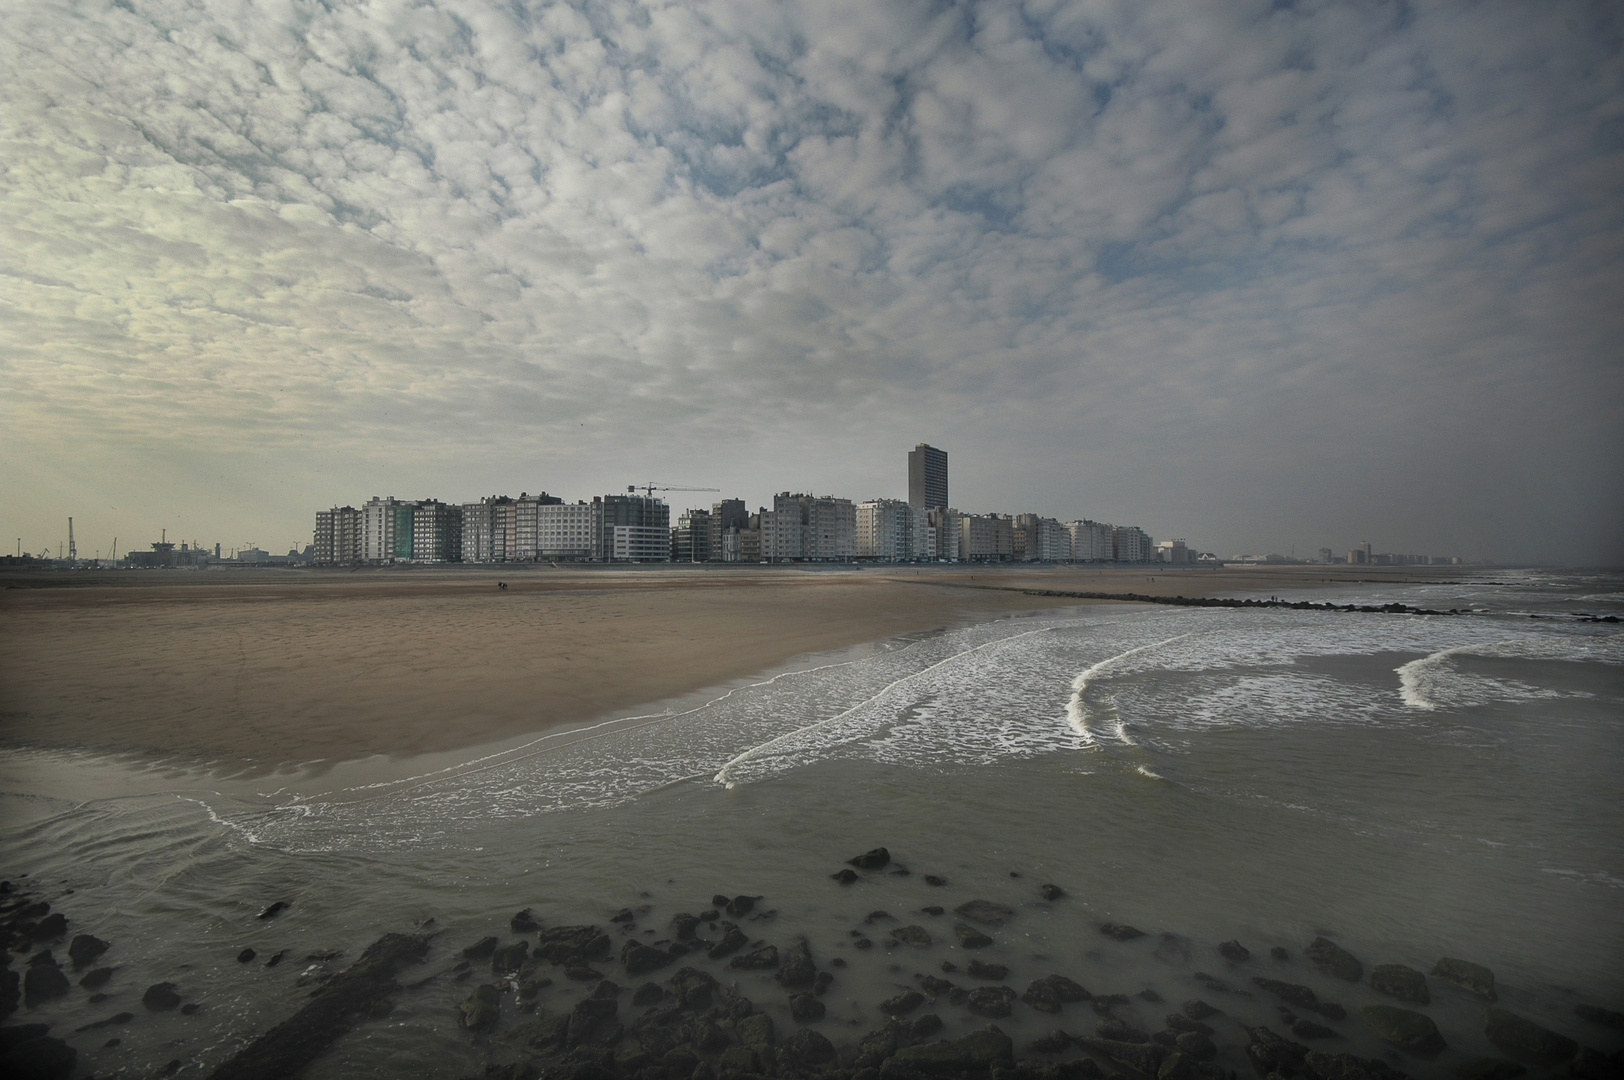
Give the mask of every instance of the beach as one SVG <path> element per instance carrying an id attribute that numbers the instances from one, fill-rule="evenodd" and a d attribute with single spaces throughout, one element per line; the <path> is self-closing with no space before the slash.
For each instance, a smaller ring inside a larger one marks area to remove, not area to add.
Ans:
<path id="1" fill-rule="evenodd" d="M 407 756 L 476 746 L 612 715 L 770 669 L 800 655 L 1006 616 L 1100 601 L 1025 594 L 1024 589 L 1201 597 L 1242 592 L 1290 592 L 1361 580 L 1396 582 L 1450 578 L 1449 567 L 1372 571 L 1309 567 L 1178 570 L 1136 567 L 610 568 L 575 569 L 516 564 L 500 568 L 311 570 L 15 574 L 0 589 L 0 652 L 7 660 L 0 692 L 0 739 L 11 745 L 94 750 L 206 765 L 234 772 L 379 755 Z"/>

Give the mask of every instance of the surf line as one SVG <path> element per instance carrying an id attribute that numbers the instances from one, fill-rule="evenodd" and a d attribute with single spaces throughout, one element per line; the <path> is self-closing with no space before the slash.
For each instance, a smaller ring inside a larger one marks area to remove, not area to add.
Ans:
<path id="1" fill-rule="evenodd" d="M 956 653 L 934 664 L 893 681 L 869 697 L 836 715 L 789 732 L 744 751 L 725 763 L 713 778 L 714 782 L 723 784 L 730 789 L 735 786 L 729 775 L 735 766 L 761 754 L 780 744 L 797 737 L 832 725 L 876 701 L 895 688 L 953 661 L 986 648 L 1014 641 L 1037 634 L 1049 632 L 1053 627 L 1042 628 L 990 641 Z"/>
<path id="2" fill-rule="evenodd" d="M 1076 734 L 1092 745 L 1097 745 L 1097 741 L 1087 723 L 1087 711 L 1083 696 L 1090 682 L 1132 657 L 1192 636 L 1193 631 L 1131 649 L 1106 659 L 1084 670 L 1073 680 L 1073 694 L 1066 708 L 1067 721 Z M 1132 740 L 1128 738 L 1124 727 L 1119 721 L 1117 734 L 1120 741 L 1134 746 Z"/>

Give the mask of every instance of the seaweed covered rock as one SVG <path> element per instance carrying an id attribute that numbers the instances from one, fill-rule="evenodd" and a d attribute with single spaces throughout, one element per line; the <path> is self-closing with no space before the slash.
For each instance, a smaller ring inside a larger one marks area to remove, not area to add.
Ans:
<path id="1" fill-rule="evenodd" d="M 974 899 L 958 906 L 954 909 L 955 913 L 970 921 L 990 926 L 999 926 L 1011 919 L 1015 912 L 1007 906 L 980 899 Z"/>
<path id="2" fill-rule="evenodd" d="M 733 957 L 729 966 L 736 969 L 755 970 L 768 970 L 778 967 L 780 960 L 777 946 L 769 945 L 749 953 Z"/>
<path id="3" fill-rule="evenodd" d="M 1264 1026 L 1246 1028 L 1248 1043 L 1244 1051 L 1260 1076 L 1266 1077 L 1273 1073 L 1290 1076 L 1301 1070 L 1303 1063 L 1309 1052 L 1307 1047 L 1283 1037 Z"/>
<path id="4" fill-rule="evenodd" d="M 166 1011 L 173 1010 L 181 1004 L 182 1000 L 174 983 L 167 982 L 150 985 L 143 995 L 142 1002 L 147 1009 L 154 1011 Z"/>
<path id="5" fill-rule="evenodd" d="M 811 985 L 816 978 L 817 970 L 812 958 L 808 941 L 803 936 L 789 947 L 774 978 L 786 987 L 798 987 Z"/>
<path id="6" fill-rule="evenodd" d="M 776 1042 L 773 1019 L 765 1014 L 758 1013 L 745 1017 L 735 1023 L 735 1033 L 740 1045 L 758 1053 L 772 1050 Z"/>
<path id="7" fill-rule="evenodd" d="M 1105 1057 L 1114 1063 L 1150 1077 L 1157 1076 L 1163 1061 L 1168 1055 L 1167 1049 L 1153 1042 L 1137 1043 L 1083 1036 L 1074 1036 L 1074 1042 L 1083 1049 Z"/>
<path id="8" fill-rule="evenodd" d="M 1306 956 L 1323 972 L 1333 977 L 1356 983 L 1363 976 L 1363 964 L 1350 953 L 1323 937 L 1316 937 L 1304 950 Z"/>
<path id="9" fill-rule="evenodd" d="M 903 944 L 921 948 L 930 946 L 933 942 L 929 932 L 919 925 L 908 925 L 892 929 L 889 936 Z"/>
<path id="10" fill-rule="evenodd" d="M 925 1001 L 924 995 L 916 991 L 907 991 L 879 1003 L 879 1008 L 881 1012 L 894 1018 L 904 1016 L 919 1008 Z"/>
<path id="11" fill-rule="evenodd" d="M 1108 922 L 1100 925 L 1100 932 L 1106 936 L 1118 941 L 1127 941 L 1144 936 L 1144 932 L 1130 925 L 1124 924 L 1117 924 Z"/>
<path id="12" fill-rule="evenodd" d="M 890 863 L 891 855 L 885 847 L 877 847 L 867 852 L 847 860 L 848 864 L 862 870 L 880 870 Z"/>
<path id="13" fill-rule="evenodd" d="M 790 996 L 789 1002 L 792 1021 L 802 1024 L 813 1023 L 823 1019 L 826 1013 L 826 1005 L 811 993 L 797 993 Z"/>
<path id="14" fill-rule="evenodd" d="M 1445 1042 L 1434 1021 L 1422 1013 L 1387 1005 L 1369 1005 L 1360 1010 L 1366 1025 L 1380 1038 L 1410 1053 L 1422 1056 L 1433 1056 L 1444 1048 Z"/>
<path id="15" fill-rule="evenodd" d="M 1229 961 L 1238 963 L 1248 960 L 1251 954 L 1238 940 L 1234 939 L 1220 943 L 1217 949 L 1223 958 Z"/>
<path id="16" fill-rule="evenodd" d="M 968 992 L 966 1004 L 970 1011 L 981 1016 L 995 1019 L 1009 1016 L 1017 994 L 1011 987 L 999 985 L 979 987 Z"/>
<path id="17" fill-rule="evenodd" d="M 491 971 L 496 974 L 515 974 L 523 967 L 528 957 L 529 941 L 520 941 L 494 950 L 491 956 Z"/>
<path id="18" fill-rule="evenodd" d="M 735 926 L 729 926 L 722 939 L 709 949 L 707 955 L 712 959 L 722 959 L 732 955 L 748 944 L 748 937 Z"/>
<path id="19" fill-rule="evenodd" d="M 589 961 L 606 957 L 611 953 L 612 941 L 599 927 L 581 925 L 556 927 L 540 931 L 534 954 L 556 965 L 582 965 Z"/>
<path id="20" fill-rule="evenodd" d="M 1369 981 L 1371 988 L 1377 992 L 1407 1002 L 1423 1005 L 1430 1004 L 1430 995 L 1425 978 L 1420 972 L 1401 964 L 1379 964 L 1371 969 Z"/>
<path id="21" fill-rule="evenodd" d="M 1408 1075 L 1391 1067 L 1379 1059 L 1364 1059 L 1349 1053 L 1328 1053 L 1320 1051 L 1311 1051 L 1304 1057 L 1303 1070 L 1313 1080 L 1409 1080 Z"/>
<path id="22" fill-rule="evenodd" d="M 1497 1047 L 1511 1053 L 1519 1053 L 1539 1057 L 1572 1057 L 1578 1047 L 1574 1040 L 1551 1031 L 1535 1023 L 1501 1008 L 1491 1006 L 1486 1011 L 1485 1036 Z"/>
<path id="23" fill-rule="evenodd" d="M 677 958 L 670 953 L 635 941 L 628 941 L 622 951 L 621 960 L 628 975 L 639 975 L 661 969 L 673 963 Z"/>
<path id="24" fill-rule="evenodd" d="M 955 923 L 954 932 L 961 947 L 968 949 L 984 948 L 994 944 L 993 940 L 975 928 L 965 923 Z"/>
<path id="25" fill-rule="evenodd" d="M 794 1068 L 816 1068 L 834 1060 L 837 1051 L 829 1039 L 812 1028 L 802 1028 L 778 1046 L 777 1053 L 779 1062 Z"/>
<path id="26" fill-rule="evenodd" d="M 1469 961 L 1446 957 L 1439 960 L 1431 972 L 1432 976 L 1450 985 L 1491 1002 L 1497 1000 L 1494 975 L 1491 969 Z"/>
<path id="27" fill-rule="evenodd" d="M 473 994 L 458 1005 L 458 1021 L 463 1028 L 473 1031 L 489 1031 L 496 1027 L 500 1017 L 500 992 L 497 986 L 486 984 L 476 988 Z"/>

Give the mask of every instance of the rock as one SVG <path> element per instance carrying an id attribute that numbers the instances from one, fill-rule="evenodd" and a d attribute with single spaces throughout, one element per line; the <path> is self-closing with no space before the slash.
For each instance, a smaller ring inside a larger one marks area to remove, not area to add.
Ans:
<path id="1" fill-rule="evenodd" d="M 729 900 L 725 906 L 726 913 L 735 918 L 740 918 L 750 913 L 754 908 L 757 901 L 762 897 L 740 894 Z"/>
<path id="2" fill-rule="evenodd" d="M 1348 1053 L 1328 1053 L 1320 1051 L 1311 1051 L 1305 1056 L 1303 1065 L 1305 1072 L 1314 1080 L 1409 1080 L 1408 1075 L 1393 1068 L 1379 1059 L 1363 1059 Z"/>
<path id="3" fill-rule="evenodd" d="M 1151 988 L 1147 988 L 1138 992 L 1135 996 L 1146 1002 L 1153 1004 L 1161 1004 L 1164 1000 L 1158 992 Z"/>
<path id="4" fill-rule="evenodd" d="M 596 998 L 617 998 L 623 992 L 623 988 L 609 980 L 603 980 L 595 987 L 590 996 Z"/>
<path id="5" fill-rule="evenodd" d="M 986 963 L 979 960 L 971 960 L 966 969 L 966 974 L 973 978 L 994 981 L 1001 981 L 1008 976 L 1009 970 L 1006 965 L 991 963 Z"/>
<path id="6" fill-rule="evenodd" d="M 182 1015 L 189 1016 L 194 1015 L 201 1010 L 201 1005 L 195 1002 L 191 1002 L 182 1005 L 179 1010 Z"/>
<path id="7" fill-rule="evenodd" d="M 847 860 L 848 864 L 862 870 L 881 870 L 890 862 L 891 855 L 885 847 L 878 847 L 863 854 Z"/>
<path id="8" fill-rule="evenodd" d="M 541 929 L 541 925 L 530 908 L 526 908 L 513 915 L 510 920 L 510 927 L 513 932 L 522 934 L 535 933 Z"/>
<path id="9" fill-rule="evenodd" d="M 1305 1018 L 1296 1018 L 1290 1022 L 1291 1031 L 1299 1038 L 1311 1040 L 1338 1037 L 1338 1033 L 1330 1028 L 1316 1023 Z"/>
<path id="10" fill-rule="evenodd" d="M 110 948 L 110 944 L 89 934 L 81 934 L 74 937 L 68 948 L 68 954 L 72 962 L 73 970 L 77 971 L 90 965 Z"/>
<path id="11" fill-rule="evenodd" d="M 1143 1044 L 1091 1037 L 1075 1036 L 1074 1041 L 1079 1046 L 1094 1053 L 1101 1054 L 1113 1062 L 1145 1075 L 1154 1077 L 1159 1074 L 1160 1067 L 1168 1052 L 1157 1044 L 1148 1042 Z"/>
<path id="12" fill-rule="evenodd" d="M 1456 1080 L 1513 1080 L 1528 1073 L 1526 1067 L 1519 1063 L 1508 1059 L 1485 1057 L 1474 1057 L 1458 1063 L 1451 1070 L 1451 1076 Z"/>
<path id="13" fill-rule="evenodd" d="M 618 1005 L 615 999 L 589 998 L 577 1002 L 570 1012 L 565 1045 L 572 1049 L 586 1046 L 611 1047 L 620 1041 L 625 1031 L 617 1019 Z"/>
<path id="14" fill-rule="evenodd" d="M 1063 1029 L 1056 1028 L 1031 1043 L 1031 1049 L 1037 1053 L 1056 1054 L 1064 1052 L 1071 1044 L 1071 1038 Z"/>
<path id="15" fill-rule="evenodd" d="M 1221 1011 L 1200 999 L 1192 999 L 1183 1003 L 1182 1008 L 1183 1014 L 1191 1020 L 1198 1021 L 1217 1014 Z"/>
<path id="16" fill-rule="evenodd" d="M 1014 990 L 1006 986 L 985 986 L 969 991 L 966 1004 L 970 1011 L 978 1015 L 994 1019 L 1010 1016 L 1012 1003 L 1017 996 Z"/>
<path id="17" fill-rule="evenodd" d="M 262 1035 L 210 1073 L 210 1080 L 275 1080 L 297 1074 L 360 1019 L 377 1011 L 399 987 L 394 978 L 405 966 L 421 962 L 429 947 L 429 938 L 390 933 L 369 946 L 352 966 L 326 982 L 298 1012 Z"/>
<path id="18" fill-rule="evenodd" d="M 932 938 L 926 929 L 916 925 L 910 925 L 891 929 L 890 936 L 901 943 L 916 947 L 929 947 L 932 943 Z"/>
<path id="19" fill-rule="evenodd" d="M 145 991 L 142 1000 L 144 1006 L 153 1011 L 169 1011 L 181 1004 L 182 998 L 178 993 L 175 984 L 168 982 L 162 982 L 151 986 Z"/>
<path id="20" fill-rule="evenodd" d="M 1192 977 L 1206 988 L 1215 992 L 1238 994 L 1245 996 L 1250 996 L 1247 992 L 1237 990 L 1223 980 L 1204 972 L 1196 971 Z"/>
<path id="21" fill-rule="evenodd" d="M 701 924 L 701 920 L 695 915 L 684 913 L 679 913 L 673 916 L 669 924 L 675 935 L 677 941 L 682 942 L 690 941 L 694 939 L 697 929 Z"/>
<path id="22" fill-rule="evenodd" d="M 31 1009 L 46 1001 L 62 997 L 70 992 L 71 984 L 60 968 L 54 963 L 34 964 L 27 968 L 22 980 L 22 1000 L 24 1005 Z"/>
<path id="23" fill-rule="evenodd" d="M 925 998 L 921 993 L 914 991 L 908 991 L 881 1002 L 879 1008 L 883 1013 L 894 1018 L 904 1016 L 912 1012 L 925 1002 Z"/>
<path id="24" fill-rule="evenodd" d="M 661 1001 L 664 995 L 664 991 L 657 983 L 650 981 L 643 984 L 633 993 L 632 1002 L 634 1006 L 645 1006 L 655 1004 Z"/>
<path id="25" fill-rule="evenodd" d="M 741 1046 L 735 1045 L 725 1049 L 717 1059 L 716 1066 L 719 1072 L 748 1073 L 760 1073 L 761 1065 L 759 1055 Z M 619 1071 L 624 1075 L 631 1075 L 638 1070 L 627 1069 L 623 1066 Z"/>
<path id="26" fill-rule="evenodd" d="M 53 941 L 66 935 L 67 929 L 67 919 L 61 912 L 48 915 L 37 923 L 32 932 L 33 939 L 37 942 Z"/>
<path id="27" fill-rule="evenodd" d="M 1267 1077 L 1272 1073 L 1278 1073 L 1283 1076 L 1294 1076 L 1301 1068 L 1303 1062 L 1309 1051 L 1307 1047 L 1284 1038 L 1266 1027 L 1246 1027 L 1249 1041 L 1245 1049 L 1247 1056 L 1260 1076 Z"/>
<path id="28" fill-rule="evenodd" d="M 238 953 L 236 959 L 239 964 L 245 964 L 250 963 L 255 959 L 257 954 L 253 948 L 245 948 Z"/>
<path id="29" fill-rule="evenodd" d="M 925 993 L 929 995 L 932 1000 L 949 993 L 956 988 L 953 982 L 933 976 L 922 976 L 920 980 L 920 984 Z"/>
<path id="30" fill-rule="evenodd" d="M 894 917 L 882 910 L 876 910 L 871 912 L 865 917 L 863 921 L 865 925 L 872 925 L 878 922 L 885 921 L 894 921 Z"/>
<path id="31" fill-rule="evenodd" d="M 1141 1044 L 1150 1042 L 1150 1036 L 1121 1019 L 1112 1017 L 1099 1021 L 1096 1026 L 1096 1035 L 1100 1038 L 1114 1041 Z"/>
<path id="32" fill-rule="evenodd" d="M 1289 1003 L 1305 1007 L 1312 1007 L 1317 1001 L 1317 994 L 1309 987 L 1261 977 L 1253 977 L 1252 982 L 1264 990 Z"/>
<path id="33" fill-rule="evenodd" d="M 494 936 L 489 936 L 462 950 L 462 956 L 469 959 L 476 960 L 485 959 L 492 955 L 499 943 L 499 939 Z"/>
<path id="34" fill-rule="evenodd" d="M 743 955 L 733 957 L 730 963 L 730 967 L 749 970 L 763 970 L 775 968 L 779 965 L 779 954 L 776 946 L 770 945 Z"/>
<path id="35" fill-rule="evenodd" d="M 61 1040 L 47 1035 L 43 1032 L 46 1025 L 25 1025 L 19 1028 L 6 1029 L 14 1032 L 26 1029 L 41 1028 L 39 1034 L 29 1037 L 8 1039 L 4 1049 L 0 1051 L 0 1073 L 19 1080 L 66 1080 L 73 1073 L 77 1060 L 76 1050 Z"/>
<path id="36" fill-rule="evenodd" d="M 500 993 L 498 987 L 489 984 L 477 987 L 472 995 L 459 1004 L 458 1021 L 463 1028 L 473 1031 L 486 1031 L 493 1030 L 499 1021 L 500 1011 Z"/>
<path id="37" fill-rule="evenodd" d="M 937 905 L 928 905 L 919 910 L 923 913 L 933 917 L 938 917 L 944 914 L 945 909 Z"/>
<path id="38" fill-rule="evenodd" d="M 257 918 L 261 920 L 267 920 L 272 918 L 281 912 L 289 908 L 291 904 L 285 901 L 278 901 L 273 903 L 264 909 L 258 914 Z"/>
<path id="39" fill-rule="evenodd" d="M 801 1028 L 792 1036 L 783 1042 L 778 1049 L 779 1060 L 794 1067 L 815 1067 L 833 1060 L 837 1054 L 833 1044 L 822 1034 L 811 1028 Z"/>
<path id="40" fill-rule="evenodd" d="M 1175 1050 L 1163 1060 L 1156 1074 L 1156 1080 L 1188 1080 L 1194 1068 L 1194 1060 L 1182 1052 Z"/>
<path id="41" fill-rule="evenodd" d="M 960 1076 L 968 1071 L 971 1063 L 966 1055 L 952 1043 L 944 1041 L 897 1048 L 885 1061 L 881 1068 L 881 1077 L 885 1080 L 898 1080 L 924 1075 Z"/>
<path id="42" fill-rule="evenodd" d="M 286 956 L 289 951 L 285 949 L 277 952 L 266 962 L 265 967 L 270 968 L 277 967 Z"/>
<path id="43" fill-rule="evenodd" d="M 859 879 L 859 875 L 853 870 L 849 868 L 844 868 L 834 874 L 829 876 L 844 886 L 855 882 Z"/>
<path id="44" fill-rule="evenodd" d="M 1000 926 L 1014 916 L 1013 910 L 1005 906 L 984 900 L 976 899 L 960 905 L 954 909 L 955 913 L 970 921 L 990 926 Z"/>
<path id="45" fill-rule="evenodd" d="M 0 967 L 0 1020 L 15 1012 L 22 999 L 21 979 L 18 973 L 8 967 Z M 9 956 L 0 950 L 0 960 L 9 960 Z"/>
<path id="46" fill-rule="evenodd" d="M 1430 1003 L 1430 996 L 1425 978 L 1420 972 L 1401 964 L 1379 964 L 1371 969 L 1369 982 L 1372 989 L 1385 995 L 1416 1004 L 1425 1005 Z"/>
<path id="47" fill-rule="evenodd" d="M 735 1033 L 740 1045 L 759 1053 L 771 1050 L 775 1043 L 774 1025 L 771 1017 L 765 1014 L 757 1013 L 739 1020 L 735 1025 Z"/>
<path id="48" fill-rule="evenodd" d="M 675 961 L 676 957 L 665 951 L 648 946 L 636 941 L 628 941 L 622 951 L 621 960 L 628 975 L 640 975 L 666 967 Z"/>
<path id="49" fill-rule="evenodd" d="M 494 974 L 514 974 L 520 971 L 528 957 L 529 941 L 522 941 L 498 948 L 491 954 L 491 968 Z"/>
<path id="50" fill-rule="evenodd" d="M 1040 893 L 1043 899 L 1047 901 L 1053 901 L 1063 897 L 1067 894 L 1058 886 L 1053 884 L 1043 884 L 1040 889 Z"/>
<path id="51" fill-rule="evenodd" d="M 571 981 L 580 982 L 598 981 L 604 977 L 603 973 L 592 967 L 580 964 L 573 964 L 565 967 L 564 972 L 565 978 Z"/>
<path id="52" fill-rule="evenodd" d="M 943 1023 L 940 1017 L 934 1013 L 926 1013 L 916 1018 L 909 1027 L 911 1038 L 920 1039 L 926 1038 L 942 1029 Z"/>
<path id="53" fill-rule="evenodd" d="M 968 949 L 984 948 L 994 944 L 993 940 L 967 924 L 958 922 L 954 927 L 954 931 L 961 947 Z"/>
<path id="54" fill-rule="evenodd" d="M 951 1043 L 972 1065 L 988 1068 L 1013 1062 L 1013 1041 L 996 1026 L 990 1025 L 986 1028 L 970 1032 Z"/>
<path id="55" fill-rule="evenodd" d="M 1369 1005 L 1360 1010 L 1363 1019 L 1373 1033 L 1403 1050 L 1417 1055 L 1430 1057 L 1444 1048 L 1445 1042 L 1435 1023 L 1422 1013 L 1387 1005 Z"/>
<path id="56" fill-rule="evenodd" d="M 1324 973 L 1350 982 L 1356 982 L 1362 977 L 1363 967 L 1360 961 L 1349 953 L 1324 937 L 1316 937 L 1304 950 L 1306 956 Z"/>
<path id="57" fill-rule="evenodd" d="M 873 944 L 872 940 L 865 937 L 859 936 L 853 942 L 854 949 L 865 950 L 872 948 Z"/>
<path id="58" fill-rule="evenodd" d="M 812 958 L 807 940 L 803 937 L 798 940 L 787 951 L 775 977 L 784 987 L 798 987 L 811 985 L 816 977 L 817 970 Z"/>
<path id="59" fill-rule="evenodd" d="M 1533 1022 L 1496 1007 L 1486 1009 L 1485 1034 L 1491 1043 L 1505 1051 L 1541 1057 L 1571 1057 L 1578 1048 L 1574 1040 L 1553 1032 Z"/>
<path id="60" fill-rule="evenodd" d="M 1130 925 L 1110 923 L 1108 922 L 1100 925 L 1101 933 L 1118 941 L 1127 941 L 1144 936 L 1144 932 Z"/>
<path id="61" fill-rule="evenodd" d="M 1221 943 L 1218 947 L 1218 951 L 1223 958 L 1232 962 L 1243 962 L 1249 959 L 1251 953 L 1237 940 L 1232 939 Z"/>
<path id="62" fill-rule="evenodd" d="M 1569 1065 L 1569 1076 L 1577 1080 L 1621 1080 L 1624 1076 L 1624 1052 L 1617 1052 L 1610 1058 L 1594 1048 L 1581 1047 L 1576 1053 Z"/>
<path id="63" fill-rule="evenodd" d="M 826 992 L 828 986 L 832 984 L 834 980 L 834 976 L 826 971 L 819 971 L 814 980 L 814 993 L 820 996 Z"/>
<path id="64" fill-rule="evenodd" d="M 1034 980 L 1020 997 L 1022 1001 L 1036 1010 L 1056 1015 L 1061 1011 L 1062 1001 L 1051 985 L 1044 980 Z"/>
<path id="65" fill-rule="evenodd" d="M 945 887 L 948 883 L 944 878 L 934 875 L 925 875 L 924 879 L 927 885 L 934 887 Z"/>
<path id="66" fill-rule="evenodd" d="M 540 931 L 534 954 L 556 965 L 583 964 L 588 961 L 609 956 L 612 946 L 611 939 L 598 926 L 558 926 Z"/>
<path id="67" fill-rule="evenodd" d="M 1288 962 L 1290 958 L 1288 950 L 1284 947 L 1276 946 L 1271 948 L 1270 953 L 1272 959 L 1278 962 Z"/>
<path id="68" fill-rule="evenodd" d="M 1609 1010 L 1596 1006 L 1585 1004 L 1577 1004 L 1573 1010 L 1576 1015 L 1585 1020 L 1618 1030 L 1624 1030 L 1624 1013 Z"/>
<path id="69" fill-rule="evenodd" d="M 1214 1029 L 1208 1025 L 1188 1018 L 1180 1014 L 1174 1013 L 1166 1015 L 1165 1022 L 1168 1028 L 1176 1032 L 1198 1032 L 1210 1036 L 1214 1033 Z"/>
<path id="70" fill-rule="evenodd" d="M 613 923 L 629 926 L 635 922 L 635 914 L 630 908 L 623 908 L 609 919 Z"/>
<path id="71" fill-rule="evenodd" d="M 1177 1036 L 1175 1042 L 1178 1050 L 1195 1061 L 1209 1061 L 1217 1056 L 1217 1047 L 1208 1035 L 1198 1032 L 1186 1032 Z"/>
<path id="72" fill-rule="evenodd" d="M 1431 972 L 1432 976 L 1450 985 L 1491 1002 L 1497 1000 L 1494 974 L 1489 968 L 1468 961 L 1451 958 L 1441 958 Z"/>
<path id="73" fill-rule="evenodd" d="M 712 959 L 721 959 L 731 955 L 748 944 L 748 937 L 736 927 L 729 927 L 722 939 L 709 949 L 707 955 Z"/>
<path id="74" fill-rule="evenodd" d="M 812 994 L 806 993 L 791 994 L 789 1003 L 792 1019 L 798 1023 L 811 1023 L 822 1019 L 827 1011 L 824 1003 Z"/>
<path id="75" fill-rule="evenodd" d="M 1328 1002 L 1315 1002 L 1307 1007 L 1320 1015 L 1339 1022 L 1344 1019 L 1347 1011 L 1339 1004 Z"/>
<path id="76" fill-rule="evenodd" d="M 82 988 L 94 991 L 106 985 L 110 980 L 116 969 L 109 967 L 94 968 L 79 980 L 79 984 Z"/>

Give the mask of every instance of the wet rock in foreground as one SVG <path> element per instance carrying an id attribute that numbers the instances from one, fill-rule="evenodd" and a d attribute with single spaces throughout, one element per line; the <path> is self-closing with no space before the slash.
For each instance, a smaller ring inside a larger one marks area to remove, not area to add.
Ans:
<path id="1" fill-rule="evenodd" d="M 1574 1041 L 1503 1009 L 1491 1007 L 1486 1010 L 1485 1036 L 1497 1047 L 1508 1052 L 1526 1054 L 1539 1057 L 1572 1057 L 1578 1048 Z"/>
<path id="2" fill-rule="evenodd" d="M 48 1026 L 43 1024 L 29 1024 L 0 1030 L 0 1074 L 10 1077 L 44 1080 L 66 1080 L 73 1073 L 77 1060 L 77 1051 L 61 1040 L 48 1035 Z"/>
<path id="3" fill-rule="evenodd" d="M 1372 967 L 1369 980 L 1371 988 L 1379 993 L 1401 1000 L 1417 1004 L 1425 1005 L 1430 1003 L 1430 995 L 1424 976 L 1418 971 L 1401 964 L 1383 964 Z"/>
<path id="4" fill-rule="evenodd" d="M 1441 981 L 1491 1002 L 1497 1000 L 1494 975 L 1489 968 L 1469 961 L 1445 957 L 1438 961 L 1431 973 Z"/>
<path id="5" fill-rule="evenodd" d="M 1336 978 L 1351 982 L 1357 982 L 1363 976 L 1363 964 L 1350 953 L 1323 937 L 1317 937 L 1304 950 L 1306 956 L 1323 972 Z"/>
<path id="6" fill-rule="evenodd" d="M 212 1072 L 209 1080 L 270 1080 L 291 1076 L 306 1066 L 358 1021 L 381 1006 L 400 988 L 394 977 L 408 965 L 421 962 L 428 952 L 429 938 L 389 933 L 369 946 L 353 966 L 340 973 L 314 994 L 309 1003 L 288 1019 L 272 1028 Z"/>
<path id="7" fill-rule="evenodd" d="M 1362 1008 L 1361 1014 L 1366 1024 L 1374 1034 L 1405 1051 L 1422 1056 L 1433 1056 L 1444 1048 L 1445 1042 L 1434 1021 L 1419 1012 L 1386 1005 L 1372 1005 Z"/>

